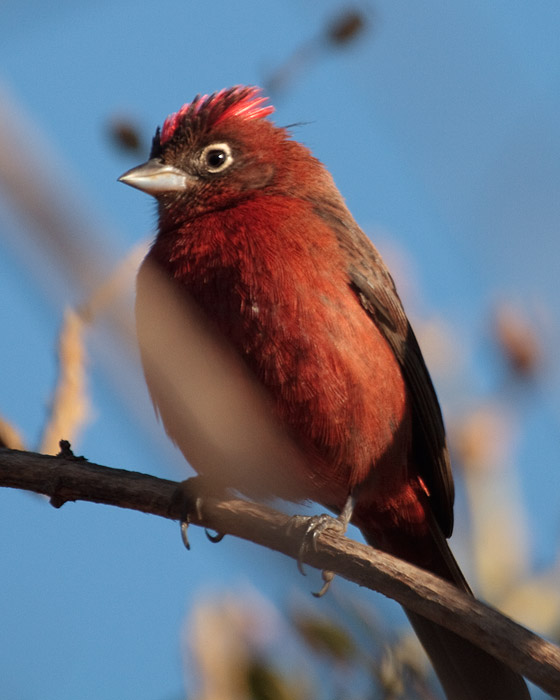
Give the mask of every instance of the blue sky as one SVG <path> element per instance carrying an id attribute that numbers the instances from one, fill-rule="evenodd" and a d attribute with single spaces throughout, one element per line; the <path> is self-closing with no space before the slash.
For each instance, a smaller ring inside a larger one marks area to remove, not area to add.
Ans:
<path id="1" fill-rule="evenodd" d="M 560 7 L 557 2 L 409 2 L 382 0 L 361 5 L 371 22 L 369 32 L 347 48 L 323 50 L 272 97 L 277 124 L 305 123 L 294 131 L 331 170 L 357 221 L 379 246 L 394 271 L 410 314 L 419 325 L 436 318 L 461 354 L 454 376 L 433 369 L 448 422 L 475 405 L 505 400 L 503 369 L 488 340 L 492 308 L 500 301 L 511 304 L 531 320 L 544 350 L 544 367 L 535 384 L 508 404 L 516 427 L 515 472 L 529 525 L 531 565 L 549 567 L 558 554 L 560 479 L 558 475 L 560 287 L 558 283 L 560 200 L 560 53 L 558 46 Z M 343 6 L 334 0 L 273 3 L 244 0 L 237 2 L 59 2 L 54 10 L 39 2 L 6 0 L 0 12 L 0 112 L 15 135 L 31 147 L 36 161 L 30 170 L 66 204 L 72 245 L 86 257 L 85 271 L 76 273 L 41 240 L 41 227 L 30 222 L 0 181 L 0 350 L 4 370 L 0 378 L 0 413 L 20 428 L 32 448 L 37 443 L 56 373 L 54 350 L 64 308 L 82 302 L 87 268 L 107 272 L 154 229 L 154 203 L 116 182 L 116 177 L 141 159 L 118 152 L 107 138 L 107 125 L 116 114 L 134 119 L 147 141 L 163 118 L 196 95 L 238 83 L 262 84 L 304 43 L 321 34 L 324 23 Z M 184 616 L 201 591 L 252 585 L 279 602 L 287 590 L 307 590 L 317 579 L 300 581 L 293 564 L 229 538 L 216 548 L 196 534 L 192 553 L 183 552 L 176 525 L 135 513 L 85 504 L 69 504 L 57 512 L 34 495 L 0 492 L 3 522 L 0 549 L 4 573 L 0 580 L 0 692 L 7 698 L 133 698 L 180 697 L 183 685 L 180 638 Z M 184 474 L 181 457 L 166 445 L 155 423 L 136 363 L 111 356 L 110 330 L 100 321 L 88 336 L 91 419 L 74 448 L 92 461 L 180 479 Z M 464 499 L 459 496 L 458 529 L 467 527 Z"/>

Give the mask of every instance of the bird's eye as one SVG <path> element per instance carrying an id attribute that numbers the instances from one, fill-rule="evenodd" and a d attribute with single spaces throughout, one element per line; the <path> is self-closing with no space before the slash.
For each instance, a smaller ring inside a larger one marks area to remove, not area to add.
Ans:
<path id="1" fill-rule="evenodd" d="M 229 167 L 233 162 L 233 158 L 230 146 L 226 143 L 214 143 L 205 147 L 201 154 L 201 163 L 203 168 L 210 173 L 220 173 Z"/>

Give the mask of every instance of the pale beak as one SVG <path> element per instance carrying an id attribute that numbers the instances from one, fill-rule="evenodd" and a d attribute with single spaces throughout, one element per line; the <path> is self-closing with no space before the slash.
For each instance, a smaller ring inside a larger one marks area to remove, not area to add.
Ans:
<path id="1" fill-rule="evenodd" d="M 155 157 L 145 163 L 131 169 L 126 172 L 117 179 L 117 180 L 153 196 L 157 196 L 166 192 L 177 191 L 185 191 L 188 187 L 190 178 L 188 174 L 178 168 L 164 164 Z"/>

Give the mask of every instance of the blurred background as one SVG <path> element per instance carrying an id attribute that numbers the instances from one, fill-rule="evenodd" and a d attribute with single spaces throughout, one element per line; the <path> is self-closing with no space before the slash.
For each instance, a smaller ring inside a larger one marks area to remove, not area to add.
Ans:
<path id="1" fill-rule="evenodd" d="M 123 171 L 145 160 L 156 125 L 196 95 L 240 83 L 262 85 L 275 106 L 278 125 L 298 124 L 293 131 L 328 166 L 358 222 L 381 250 L 393 273 L 439 391 L 450 438 L 458 493 L 453 548 L 477 594 L 551 640 L 560 639 L 559 533 L 560 525 L 560 285 L 558 281 L 560 201 L 560 6 L 555 0 L 441 2 L 289 0 L 284 3 L 102 0 L 48 4 L 34 0 L 3 0 L 0 15 L 0 440 L 11 446 L 56 453 L 60 437 L 91 461 L 180 480 L 190 473 L 157 424 L 142 379 L 130 328 L 135 271 L 153 235 L 154 202 L 115 181 Z M 4 698 L 140 700 L 275 698 L 441 698 L 398 605 L 337 579 L 327 597 L 316 602 L 309 593 L 321 586 L 317 571 L 302 579 L 291 560 L 231 538 L 212 546 L 201 531 L 192 532 L 192 552 L 184 551 L 176 523 L 114 508 L 76 502 L 56 511 L 40 496 L 1 490 L 0 574 L 0 692 Z"/>

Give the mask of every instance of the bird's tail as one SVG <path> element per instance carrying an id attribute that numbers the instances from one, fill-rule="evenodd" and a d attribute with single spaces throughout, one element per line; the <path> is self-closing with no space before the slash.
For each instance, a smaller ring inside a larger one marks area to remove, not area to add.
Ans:
<path id="1" fill-rule="evenodd" d="M 412 611 L 404 609 L 440 680 L 448 700 L 531 700 L 524 679 L 500 661 L 467 640 Z M 423 561 L 414 561 L 415 556 L 410 556 L 410 540 L 408 543 L 406 557 L 403 551 L 404 542 L 397 536 L 395 546 L 391 546 L 391 536 L 385 529 L 381 543 L 377 526 L 370 527 L 362 521 L 359 526 L 368 542 L 390 553 L 412 561 L 454 584 L 471 595 L 470 589 L 443 535 L 435 523 L 428 533 L 417 544 L 415 551 Z"/>
<path id="2" fill-rule="evenodd" d="M 409 610 L 404 609 L 421 643 L 429 657 L 446 694 L 447 700 L 530 700 L 528 689 L 522 677 L 495 658 L 458 635 Z"/>

